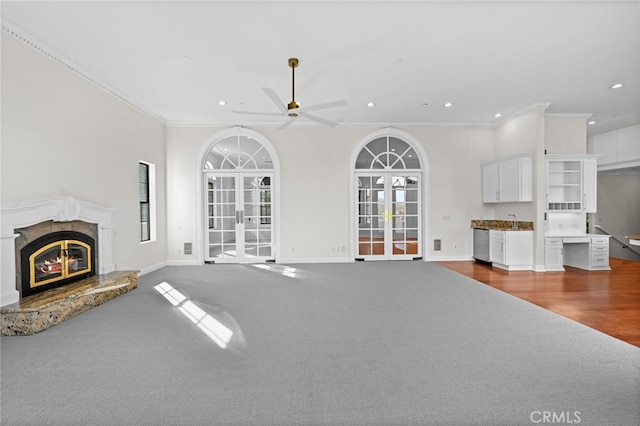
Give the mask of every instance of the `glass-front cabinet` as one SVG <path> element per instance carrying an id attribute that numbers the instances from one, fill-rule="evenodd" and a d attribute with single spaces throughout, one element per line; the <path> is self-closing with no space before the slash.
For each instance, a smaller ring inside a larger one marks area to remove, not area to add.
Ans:
<path id="1" fill-rule="evenodd" d="M 546 160 L 546 211 L 582 212 L 591 213 L 596 212 L 596 192 L 597 164 L 595 158 L 587 158 L 586 154 L 583 158 L 575 158 L 564 156 L 548 156 Z"/>

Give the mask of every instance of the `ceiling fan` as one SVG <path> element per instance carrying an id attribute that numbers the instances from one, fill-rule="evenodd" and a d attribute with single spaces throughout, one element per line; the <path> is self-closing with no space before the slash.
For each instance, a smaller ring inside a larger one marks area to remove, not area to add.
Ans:
<path id="1" fill-rule="evenodd" d="M 299 62 L 298 58 L 289 58 L 288 64 L 292 71 L 292 101 L 285 105 L 274 90 L 269 88 L 261 88 L 265 93 L 277 107 L 280 112 L 278 113 L 258 112 L 234 110 L 233 113 L 258 115 L 269 116 L 277 116 L 288 117 L 288 119 L 278 128 L 283 129 L 289 126 L 295 120 L 299 117 L 303 117 L 330 127 L 335 127 L 337 123 L 308 113 L 308 111 L 312 111 L 342 106 L 347 106 L 347 100 L 342 100 L 302 107 L 295 100 L 295 70 L 298 66 Z"/>

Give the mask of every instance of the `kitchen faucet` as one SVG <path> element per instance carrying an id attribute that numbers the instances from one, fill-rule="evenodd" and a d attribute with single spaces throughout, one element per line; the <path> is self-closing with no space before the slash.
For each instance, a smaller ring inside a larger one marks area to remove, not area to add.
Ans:
<path id="1" fill-rule="evenodd" d="M 514 214 L 508 214 L 507 217 L 508 220 L 511 216 L 513 218 L 512 223 L 512 229 L 518 229 L 518 225 L 516 219 L 516 215 Z"/>

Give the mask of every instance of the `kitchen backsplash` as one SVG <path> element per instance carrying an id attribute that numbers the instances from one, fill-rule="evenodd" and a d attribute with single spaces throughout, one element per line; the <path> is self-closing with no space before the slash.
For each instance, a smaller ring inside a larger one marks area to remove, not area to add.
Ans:
<path id="1" fill-rule="evenodd" d="M 545 224 L 545 235 L 582 235 L 586 233 L 586 213 L 559 212 L 555 213 L 547 212 L 547 220 Z"/>

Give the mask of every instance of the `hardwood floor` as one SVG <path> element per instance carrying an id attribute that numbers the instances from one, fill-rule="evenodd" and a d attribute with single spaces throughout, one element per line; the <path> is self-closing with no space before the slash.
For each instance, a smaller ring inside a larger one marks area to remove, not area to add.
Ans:
<path id="1" fill-rule="evenodd" d="M 611 271 L 587 271 L 569 267 L 563 272 L 546 272 L 542 273 L 529 271 L 509 272 L 476 261 L 436 262 L 440 265 L 506 292 L 631 344 L 640 347 L 640 262 L 610 258 Z"/>

